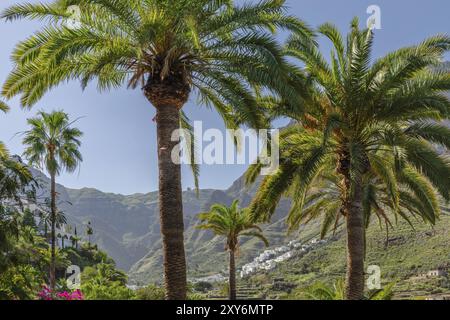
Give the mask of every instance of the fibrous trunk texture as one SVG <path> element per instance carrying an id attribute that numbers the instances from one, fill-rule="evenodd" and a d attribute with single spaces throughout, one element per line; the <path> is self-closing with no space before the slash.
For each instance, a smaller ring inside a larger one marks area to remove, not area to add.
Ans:
<path id="1" fill-rule="evenodd" d="M 159 198 L 160 220 L 163 245 L 164 269 L 166 296 L 167 300 L 185 300 L 187 287 L 186 274 L 186 265 L 184 243 L 184 231 L 181 178 L 181 168 L 179 162 L 172 160 L 172 151 L 179 141 L 171 141 L 173 132 L 180 128 L 180 110 L 187 100 L 189 93 L 188 87 L 177 82 L 163 83 L 149 82 L 144 89 L 144 94 L 156 109 L 157 136 L 159 173 Z"/>

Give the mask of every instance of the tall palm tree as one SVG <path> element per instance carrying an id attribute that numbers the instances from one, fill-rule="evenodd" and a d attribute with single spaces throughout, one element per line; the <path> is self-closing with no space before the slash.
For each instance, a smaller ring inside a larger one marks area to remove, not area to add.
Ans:
<path id="1" fill-rule="evenodd" d="M 226 238 L 226 245 L 225 250 L 229 251 L 229 300 L 236 300 L 236 266 L 235 262 L 236 254 L 239 248 L 239 237 L 255 237 L 263 241 L 266 246 L 268 246 L 268 241 L 263 234 L 261 228 L 255 224 L 252 220 L 248 210 L 239 208 L 239 201 L 235 200 L 230 207 L 220 204 L 216 204 L 211 207 L 209 212 L 200 214 L 199 217 L 203 223 L 198 226 L 199 229 L 210 230 L 215 234 Z"/>
<path id="2" fill-rule="evenodd" d="M 180 111 L 193 92 L 197 95 L 201 104 L 214 107 L 231 129 L 245 122 L 255 128 L 265 127 L 264 117 L 258 109 L 252 92 L 254 88 L 265 88 L 283 95 L 293 101 L 296 93 L 285 74 L 292 71 L 291 65 L 285 60 L 272 33 L 279 28 L 293 30 L 309 38 L 311 32 L 304 23 L 285 13 L 284 0 L 263 0 L 256 4 L 235 5 L 232 0 L 55 0 L 47 4 L 22 4 L 13 6 L 2 12 L 1 17 L 10 21 L 23 18 L 37 19 L 47 21 L 46 27 L 18 45 L 13 54 L 15 67 L 3 86 L 3 94 L 7 99 L 22 93 L 22 105 L 32 106 L 50 89 L 66 81 L 75 79 L 81 81 L 83 87 L 96 78 L 99 90 L 108 90 L 127 84 L 129 88 L 141 88 L 143 94 L 156 109 L 159 173 L 159 202 L 163 243 L 166 292 L 169 299 L 186 299 L 186 270 L 183 237 L 182 191 L 180 165 L 173 161 L 171 155 L 177 141 L 171 141 L 172 132 L 180 127 Z M 68 25 L 71 13 L 67 10 L 69 5 L 77 5 L 79 9 L 78 23 Z"/>
<path id="3" fill-rule="evenodd" d="M 82 135 L 81 131 L 74 127 L 67 114 L 61 111 L 55 111 L 48 113 L 40 111 L 37 117 L 28 119 L 28 123 L 31 128 L 25 132 L 23 142 L 26 147 L 24 154 L 29 163 L 47 171 L 50 177 L 51 182 L 50 189 L 50 215 L 51 237 L 50 281 L 50 286 L 53 291 L 55 288 L 55 264 L 56 228 L 60 221 L 61 214 L 59 214 L 57 204 L 56 177 L 64 170 L 68 172 L 74 172 L 82 160 L 82 156 L 79 150 L 81 143 L 79 139 Z"/>
<path id="4" fill-rule="evenodd" d="M 371 211 L 382 217 L 387 209 L 396 215 L 406 217 L 407 212 L 421 216 L 430 223 L 434 223 L 440 214 L 436 191 L 445 199 L 450 200 L 450 163 L 448 158 L 438 154 L 433 143 L 448 148 L 450 144 L 450 129 L 437 121 L 449 118 L 450 102 L 445 92 L 450 90 L 450 73 L 433 68 L 442 60 L 443 53 L 450 48 L 450 39 L 445 36 L 433 37 L 416 46 L 401 49 L 372 62 L 370 56 L 372 48 L 373 34 L 371 30 L 360 30 L 356 18 L 351 25 L 351 31 L 345 44 L 337 28 L 327 23 L 318 30 L 332 42 L 333 48 L 330 65 L 317 48 L 299 37 L 293 36 L 288 42 L 287 53 L 303 61 L 316 89 L 308 93 L 305 98 L 307 113 L 297 113 L 285 102 L 270 98 L 266 105 L 273 116 L 286 115 L 296 120 L 297 124 L 286 129 L 281 135 L 281 163 L 277 174 L 264 179 L 250 209 L 262 220 L 269 219 L 284 192 L 288 192 L 294 200 L 288 220 L 294 227 L 322 213 L 326 215 L 325 232 L 332 220 L 342 216 L 346 222 L 348 256 L 347 263 L 346 296 L 349 300 L 363 298 L 364 283 L 365 224 L 370 220 L 369 215 Z M 254 181 L 258 174 L 260 165 L 254 165 L 248 172 L 248 182 Z M 316 181 L 325 181 L 325 190 L 310 192 Z"/>

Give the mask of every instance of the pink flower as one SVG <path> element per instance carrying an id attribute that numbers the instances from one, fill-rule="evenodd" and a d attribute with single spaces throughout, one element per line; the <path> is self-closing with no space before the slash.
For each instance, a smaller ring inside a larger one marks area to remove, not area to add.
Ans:
<path id="1" fill-rule="evenodd" d="M 42 290 L 38 293 L 38 296 L 39 300 L 64 300 L 68 301 L 77 300 L 84 300 L 84 298 L 81 291 L 78 289 L 73 292 L 66 292 L 68 291 L 61 292 L 54 294 L 52 292 L 47 286 L 44 286 Z"/>

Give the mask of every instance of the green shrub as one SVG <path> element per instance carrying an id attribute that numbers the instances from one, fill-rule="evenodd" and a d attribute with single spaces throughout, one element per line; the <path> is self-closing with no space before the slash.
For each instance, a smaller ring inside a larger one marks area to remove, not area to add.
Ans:
<path id="1" fill-rule="evenodd" d="M 36 299 L 38 293 L 41 288 L 41 285 L 43 281 L 41 273 L 31 266 L 17 266 L 8 269 L 6 272 L 0 273 L 0 300 L 32 300 Z"/>
<path id="2" fill-rule="evenodd" d="M 139 300 L 164 300 L 165 298 L 165 292 L 164 288 L 159 287 L 155 285 L 148 285 L 147 287 L 141 288 L 136 291 L 136 299 Z"/>
<path id="3" fill-rule="evenodd" d="M 81 290 L 86 300 L 132 300 L 137 298 L 134 292 L 119 282 L 98 283 L 95 279 L 86 283 L 82 283 Z"/>
<path id="4" fill-rule="evenodd" d="M 213 285 L 210 283 L 205 281 L 201 281 L 199 282 L 198 282 L 193 285 L 193 289 L 198 292 L 205 293 L 212 290 L 213 289 Z"/>
<path id="5" fill-rule="evenodd" d="M 131 300 L 136 298 L 135 292 L 127 287 L 126 286 L 127 278 L 126 274 L 119 270 L 115 269 L 114 265 L 104 263 L 100 263 L 92 267 L 85 267 L 81 276 L 81 290 L 86 300 Z"/>

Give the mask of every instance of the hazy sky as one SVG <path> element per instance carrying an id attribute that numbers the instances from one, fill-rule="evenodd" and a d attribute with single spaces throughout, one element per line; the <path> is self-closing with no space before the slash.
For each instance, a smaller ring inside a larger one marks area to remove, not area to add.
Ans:
<path id="1" fill-rule="evenodd" d="M 21 137 L 15 137 L 15 133 L 26 130 L 26 118 L 32 116 L 40 109 L 48 111 L 55 109 L 62 109 L 69 113 L 72 118 L 83 117 L 76 125 L 85 133 L 82 149 L 84 160 L 79 173 L 71 175 L 62 174 L 58 181 L 68 187 L 74 188 L 93 187 L 108 192 L 127 194 L 153 191 L 157 189 L 156 133 L 155 125 L 152 121 L 155 111 L 138 90 L 133 91 L 124 89 L 101 94 L 97 93 L 94 84 L 82 92 L 78 83 L 73 83 L 56 88 L 47 94 L 33 110 L 21 110 L 17 99 L 10 101 L 12 109 L 6 116 L 0 114 L 0 140 L 5 142 L 12 153 L 22 154 Z M 288 4 L 292 13 L 300 17 L 313 27 L 329 21 L 337 25 L 341 30 L 346 31 L 352 17 L 359 16 L 363 24 L 369 16 L 366 11 L 370 5 L 378 5 L 381 9 L 382 30 L 376 30 L 375 57 L 403 46 L 417 43 L 428 36 L 439 33 L 450 33 L 450 1 L 446 0 L 338 0 L 289 0 Z M 37 24 L 23 21 L 12 23 L 0 23 L 0 80 L 2 84 L 11 68 L 9 56 L 15 44 L 29 35 L 38 28 Z M 244 172 L 246 166 L 201 166 L 200 188 L 212 188 L 225 189 Z M 196 104 L 196 99 L 192 98 L 185 109 L 191 119 L 203 121 L 204 128 L 223 128 L 220 119 L 210 110 Z M 193 180 L 188 168 L 183 168 L 183 188 L 192 186 Z M 0 0 L 1 10 L 22 0 Z M 329 53 L 329 47 L 324 45 L 324 50 Z"/>

